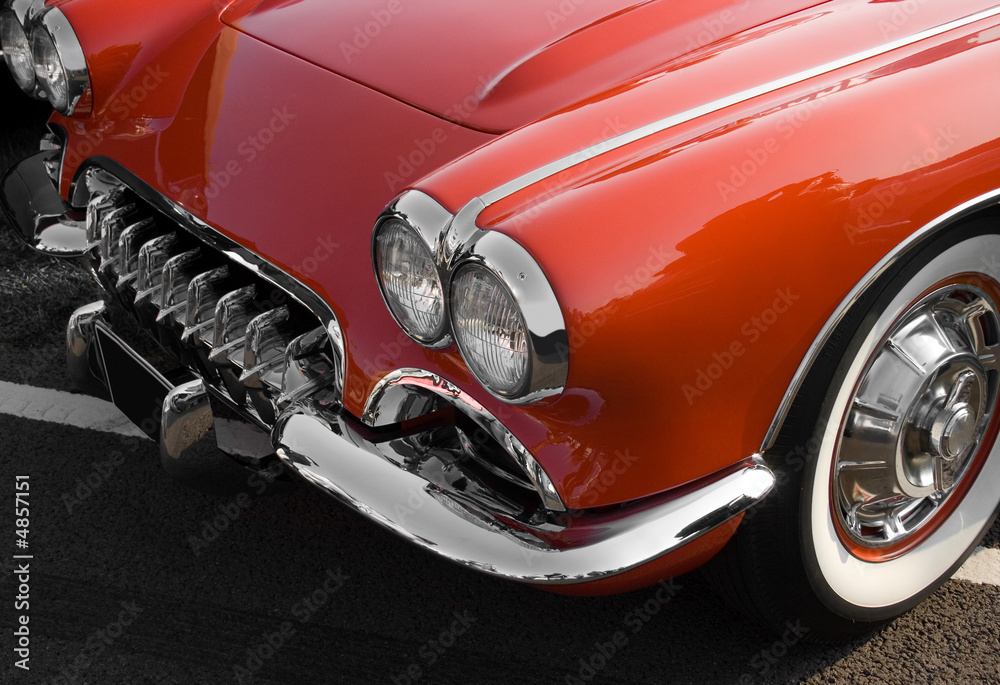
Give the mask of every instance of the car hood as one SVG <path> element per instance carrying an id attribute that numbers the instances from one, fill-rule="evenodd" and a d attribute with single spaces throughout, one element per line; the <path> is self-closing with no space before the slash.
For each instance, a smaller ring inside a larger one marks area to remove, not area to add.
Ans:
<path id="1" fill-rule="evenodd" d="M 805 0 L 778 0 L 762 3 L 745 0 L 707 0 L 698 4 L 676 0 L 564 0 L 539 3 L 535 0 L 463 0 L 356 0 L 333 2 L 326 0 L 239 0 L 222 15 L 226 23 L 273 46 L 426 111 L 480 130 L 498 132 L 509 130 L 643 76 L 661 71 L 672 60 L 761 24 L 824 3 Z"/>

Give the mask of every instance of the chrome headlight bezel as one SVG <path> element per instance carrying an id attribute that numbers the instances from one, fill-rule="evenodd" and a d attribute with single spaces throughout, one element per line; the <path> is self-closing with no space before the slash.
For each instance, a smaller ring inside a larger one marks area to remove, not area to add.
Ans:
<path id="1" fill-rule="evenodd" d="M 524 325 L 528 359 L 524 374 L 518 387 L 508 391 L 495 385 L 480 371 L 460 343 L 459 348 L 468 366 L 481 385 L 496 398 L 511 404 L 531 403 L 562 392 L 567 382 L 569 349 L 568 336 L 562 311 L 551 285 L 540 267 L 523 246 L 505 234 L 493 231 L 478 231 L 472 240 L 459 251 L 451 269 L 452 283 L 468 268 L 478 268 L 490 273 L 506 290 Z M 457 333 L 459 324 L 453 315 L 454 308 L 450 307 L 452 332 L 458 342 L 463 337 Z M 462 294 L 450 285 L 450 301 Z"/>
<path id="2" fill-rule="evenodd" d="M 72 26 L 62 11 L 55 7 L 47 7 L 34 18 L 30 25 L 30 38 L 38 88 L 42 91 L 55 109 L 63 115 L 72 116 L 76 111 L 78 105 L 90 88 L 90 76 L 82 46 Z M 52 80 L 45 75 L 52 70 L 44 70 L 35 53 L 36 45 L 49 40 L 54 50 L 53 57 L 58 60 L 59 72 L 62 81 L 57 88 L 52 87 Z"/>
<path id="3" fill-rule="evenodd" d="M 457 325 L 454 315 L 454 285 L 456 277 L 469 268 L 485 269 L 504 289 L 524 324 L 528 358 L 521 381 L 515 386 L 499 387 L 479 369 L 469 353 L 459 342 L 458 347 L 471 373 L 492 396 L 509 404 L 525 404 L 563 393 L 567 383 L 569 356 L 568 334 L 561 308 L 549 281 L 535 260 L 518 242 L 503 233 L 481 230 L 473 225 L 465 225 L 466 212 L 454 216 L 426 194 L 412 189 L 403 194 L 385 210 L 376 223 L 372 241 L 373 264 L 381 295 L 394 319 L 411 338 L 427 348 L 442 349 L 457 341 Z M 376 255 L 378 235 L 386 221 L 402 220 L 419 236 L 435 259 L 443 289 L 447 322 L 439 337 L 417 337 L 402 323 L 390 304 L 382 280 Z"/>

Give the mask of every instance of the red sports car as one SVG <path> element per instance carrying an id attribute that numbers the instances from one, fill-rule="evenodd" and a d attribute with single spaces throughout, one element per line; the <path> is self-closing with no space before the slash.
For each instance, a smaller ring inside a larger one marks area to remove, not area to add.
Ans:
<path id="1" fill-rule="evenodd" d="M 631 590 L 703 565 L 736 604 L 773 628 L 800 620 L 812 639 L 830 640 L 868 630 L 914 606 L 954 572 L 993 523 L 1000 499 L 1000 6 L 993 1 L 859 0 L 682 3 L 670 0 L 445 1 L 195 0 L 145 4 L 116 0 L 7 0 L 0 11 L 3 57 L 19 86 L 55 109 L 39 152 L 5 172 L 0 200 L 17 234 L 44 253 L 80 260 L 106 290 L 106 299 L 78 310 L 67 327 L 69 369 L 77 384 L 107 393 L 160 447 L 167 472 L 200 486 L 297 476 L 423 548 L 483 572 L 565 593 L 594 594 Z"/>

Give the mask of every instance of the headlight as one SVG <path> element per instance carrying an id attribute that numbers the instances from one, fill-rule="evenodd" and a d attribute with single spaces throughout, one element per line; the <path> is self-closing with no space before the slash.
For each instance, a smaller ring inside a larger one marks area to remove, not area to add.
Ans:
<path id="1" fill-rule="evenodd" d="M 61 111 L 65 110 L 68 99 L 68 79 L 52 37 L 45 30 L 37 30 L 33 33 L 32 42 L 32 56 L 34 63 L 35 74 L 41 87 L 54 108 Z"/>
<path id="2" fill-rule="evenodd" d="M 517 404 L 536 401 L 562 392 L 567 381 L 570 347 L 561 309 L 549 282 L 537 263 L 521 245 L 508 236 L 495 231 L 479 231 L 458 249 L 450 287 L 450 306 L 452 331 L 467 365 L 482 385 L 498 399 Z"/>
<path id="3" fill-rule="evenodd" d="M 31 23 L 31 53 L 38 85 L 56 110 L 67 116 L 73 115 L 78 103 L 90 86 L 89 74 L 82 48 L 76 35 L 64 14 L 58 8 L 48 7 Z"/>
<path id="4" fill-rule="evenodd" d="M 383 296 L 393 316 L 406 333 L 418 341 L 427 344 L 433 344 L 443 338 L 446 319 L 443 288 L 434 257 L 427 245 L 413 227 L 400 218 L 392 217 L 382 222 L 376 230 L 374 256 L 376 271 Z"/>
<path id="5" fill-rule="evenodd" d="M 523 394 L 530 376 L 531 366 L 528 334 L 523 317 L 516 303 L 504 284 L 489 269 L 477 264 L 467 264 L 457 271 L 452 283 L 452 321 L 455 337 L 464 358 L 477 378 L 492 392 L 504 398 L 516 398 Z"/>
<path id="6" fill-rule="evenodd" d="M 381 293 L 393 317 L 409 336 L 429 348 L 446 349 L 454 339 L 470 371 L 491 395 L 510 404 L 530 403 L 562 393 L 567 384 L 570 348 L 563 313 L 550 283 L 536 261 L 516 240 L 500 232 L 480 230 L 464 211 L 454 215 L 422 191 L 410 190 L 396 199 L 377 221 L 373 235 L 373 261 Z"/>
<path id="7" fill-rule="evenodd" d="M 28 38 L 20 21 L 12 9 L 8 8 L 0 12 L 0 45 L 3 49 L 4 58 L 13 77 L 18 86 L 23 90 L 30 93 L 34 90 L 35 82 L 35 77 L 31 54 L 31 49 Z"/>
<path id="8" fill-rule="evenodd" d="M 0 42 L 7 65 L 19 87 L 34 97 L 48 100 L 56 110 L 67 116 L 77 115 L 84 116 L 90 113 L 90 97 L 85 98 L 90 89 L 90 77 L 83 49 L 70 23 L 59 8 L 44 6 L 44 0 L 10 0 L 0 11 Z"/>

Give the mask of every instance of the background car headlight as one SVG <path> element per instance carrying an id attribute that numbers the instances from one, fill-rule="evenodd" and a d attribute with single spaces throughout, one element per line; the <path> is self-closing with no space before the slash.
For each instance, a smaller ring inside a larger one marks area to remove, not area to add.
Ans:
<path id="1" fill-rule="evenodd" d="M 434 258 L 426 244 L 411 226 L 399 218 L 390 218 L 382 223 L 377 230 L 375 244 L 375 266 L 384 298 L 395 319 L 408 335 L 423 343 L 434 343 L 443 337 L 446 320 L 445 303 L 442 284 Z"/>
<path id="2" fill-rule="evenodd" d="M 83 48 L 67 18 L 59 8 L 44 6 L 44 0 L 13 0 L 0 7 L 0 46 L 3 50 L 4 58 L 16 82 L 25 92 L 34 97 L 48 100 L 57 111 L 67 116 L 86 116 L 90 114 L 92 105 L 90 76 Z"/>
<path id="3" fill-rule="evenodd" d="M 31 48 L 28 38 L 20 21 L 12 10 L 4 9 L 0 14 L 0 45 L 3 49 L 4 58 L 13 77 L 18 86 L 26 92 L 32 92 L 35 85 L 35 76 L 31 53 Z"/>
<path id="4" fill-rule="evenodd" d="M 459 269 L 452 282 L 452 322 L 456 340 L 466 361 L 479 380 L 490 390 L 501 397 L 514 398 L 522 394 L 531 374 L 531 360 L 527 329 L 522 314 L 506 286 L 489 269 L 477 264 L 468 264 Z"/>

